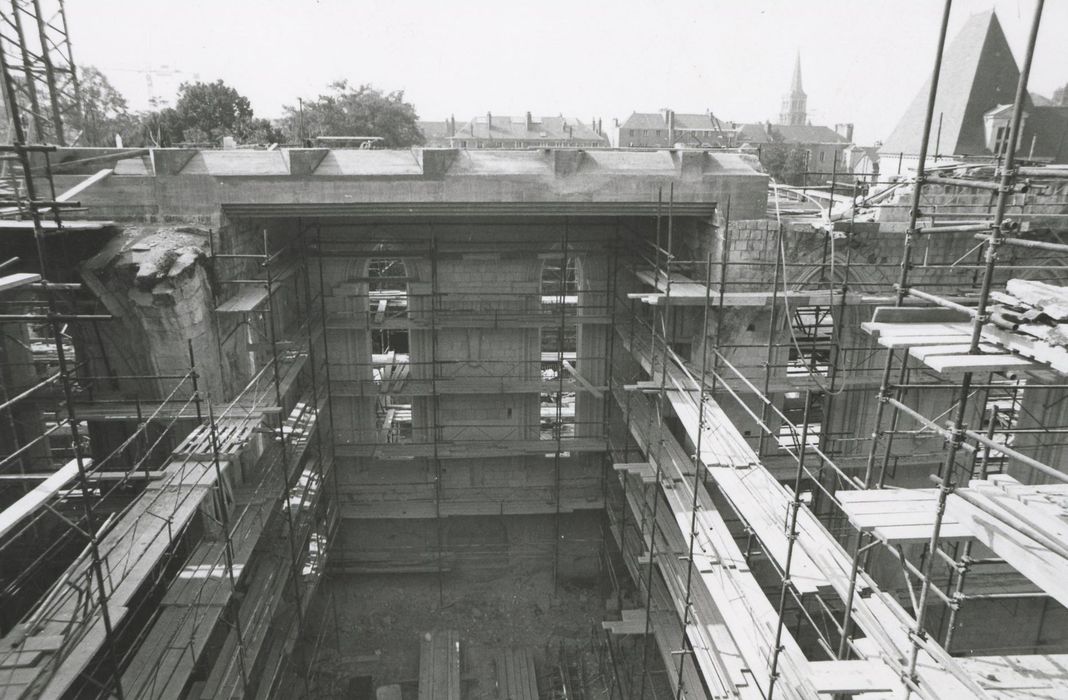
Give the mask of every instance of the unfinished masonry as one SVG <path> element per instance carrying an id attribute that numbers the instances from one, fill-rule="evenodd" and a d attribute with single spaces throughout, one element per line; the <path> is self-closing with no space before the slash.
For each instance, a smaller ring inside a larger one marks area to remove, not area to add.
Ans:
<path id="1" fill-rule="evenodd" d="M 872 189 L 792 193 L 776 189 L 739 153 L 691 150 L 388 151 L 307 149 L 240 151 L 76 149 L 34 145 L 18 131 L 8 159 L 0 286 L 0 491 L 1 697 L 366 697 L 485 698 L 1064 697 L 1068 683 L 1068 476 L 1064 464 L 1067 293 L 1063 289 L 1068 172 L 1014 159 L 960 162 L 928 174 L 925 141 L 917 174 Z M 823 201 L 813 216 L 792 195 Z"/>

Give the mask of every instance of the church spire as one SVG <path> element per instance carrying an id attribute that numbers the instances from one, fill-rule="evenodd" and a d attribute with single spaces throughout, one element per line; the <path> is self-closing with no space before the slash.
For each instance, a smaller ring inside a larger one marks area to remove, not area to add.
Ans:
<path id="1" fill-rule="evenodd" d="M 804 94 L 802 86 L 801 62 L 799 48 L 796 53 L 791 89 L 791 93 L 799 93 Z"/>
<path id="2" fill-rule="evenodd" d="M 783 97 L 779 121 L 780 125 L 803 125 L 807 123 L 807 97 L 803 90 L 801 70 L 800 51 L 796 53 L 790 93 Z"/>

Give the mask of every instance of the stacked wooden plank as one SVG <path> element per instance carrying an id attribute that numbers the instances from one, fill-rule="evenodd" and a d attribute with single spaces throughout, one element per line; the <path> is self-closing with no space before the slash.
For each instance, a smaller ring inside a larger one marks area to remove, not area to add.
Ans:
<path id="1" fill-rule="evenodd" d="M 944 376 L 958 376 L 970 372 L 1028 371 L 1041 369 L 1041 365 L 996 343 L 986 342 L 980 344 L 976 353 L 971 353 L 972 324 L 967 314 L 949 309 L 935 308 L 880 307 L 875 309 L 872 321 L 862 323 L 860 328 L 877 339 L 880 344 L 891 349 L 908 348 L 910 356 Z"/>
<path id="2" fill-rule="evenodd" d="M 870 532 L 878 539 L 888 544 L 899 544 L 929 542 L 936 515 L 937 493 L 936 489 L 885 489 L 881 490 L 865 490 L 841 491 L 836 494 L 843 511 L 855 527 L 863 532 Z M 969 538 L 970 534 L 955 518 L 947 515 L 943 519 L 940 536 L 946 540 Z"/>
<path id="3" fill-rule="evenodd" d="M 948 496 L 941 531 L 942 539 L 975 538 L 1049 595 L 1068 605 L 1068 509 L 1068 484 L 1024 486 L 1004 474 L 988 480 L 973 480 L 968 487 L 957 489 Z M 923 542 L 930 540 L 935 519 L 937 491 L 933 489 L 840 491 L 838 497 L 846 514 L 854 525 L 890 543 Z"/>
<path id="4" fill-rule="evenodd" d="M 535 700 L 539 698 L 533 651 L 530 647 L 514 647 L 501 650 L 495 654 L 493 662 L 495 671 L 495 693 L 492 697 L 498 700 Z"/>
<path id="5" fill-rule="evenodd" d="M 973 480 L 966 489 L 957 489 L 947 503 L 947 513 L 954 517 L 979 541 L 1062 604 L 1068 607 L 1068 484 L 1026 486 L 1005 475 L 999 475 L 989 480 Z"/>
<path id="6" fill-rule="evenodd" d="M 1060 372 L 1068 373 L 1068 287 L 1058 286 L 1036 281 L 1013 279 L 1007 283 L 1005 292 L 992 292 L 991 322 L 984 327 L 984 337 L 997 341 L 1007 349 L 1046 364 Z"/>
<path id="7" fill-rule="evenodd" d="M 461 700 L 461 665 L 459 632 L 453 630 L 426 632 L 421 639 L 420 652 L 419 700 Z"/>

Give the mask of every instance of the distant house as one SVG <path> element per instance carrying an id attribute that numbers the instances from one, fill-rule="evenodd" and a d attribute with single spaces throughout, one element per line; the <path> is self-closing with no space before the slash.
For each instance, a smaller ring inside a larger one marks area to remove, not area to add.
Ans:
<path id="1" fill-rule="evenodd" d="M 872 185 L 877 181 L 880 170 L 879 145 L 865 147 L 857 146 L 852 147 L 847 151 L 849 171 L 858 182 L 867 182 Z"/>
<path id="2" fill-rule="evenodd" d="M 829 175 L 834 172 L 845 174 L 850 171 L 848 153 L 852 145 L 853 124 L 840 124 L 834 129 L 825 126 L 809 125 L 792 125 L 761 123 L 740 125 L 736 146 L 743 149 L 758 152 L 774 143 L 805 151 L 807 160 L 807 168 L 809 172 Z"/>
<path id="3" fill-rule="evenodd" d="M 617 122 L 609 131 L 608 137 L 613 147 L 634 147 L 661 148 L 682 145 L 686 147 L 711 148 L 733 147 L 734 125 L 721 122 L 713 113 L 695 114 L 677 113 L 672 110 L 666 109 L 652 113 L 633 112 L 622 124 Z"/>
<path id="4" fill-rule="evenodd" d="M 427 121 L 419 120 L 417 125 L 424 138 L 424 146 L 431 147 L 446 147 L 450 146 L 448 138 L 450 127 L 455 130 L 455 120 L 435 121 Z"/>
<path id="5" fill-rule="evenodd" d="M 945 50 L 936 100 L 929 149 L 930 157 L 992 156 L 1006 152 L 1012 110 L 1019 70 L 995 12 L 991 10 L 973 15 Z M 1025 96 L 1022 129 L 1015 149 L 1018 156 L 1039 162 L 1068 163 L 1068 106 L 1057 105 L 1048 100 L 1034 100 Z M 884 174 L 913 169 L 917 163 L 929 89 L 929 80 L 919 91 L 891 134 L 880 148 Z"/>
<path id="6" fill-rule="evenodd" d="M 464 124 L 458 126 L 454 118 L 441 122 L 419 122 L 427 146 L 450 147 L 464 149 L 510 149 L 558 147 L 592 148 L 609 146 L 608 140 L 599 130 L 599 124 L 588 125 L 577 119 L 562 116 L 534 118 L 529 112 L 522 117 L 499 116 L 488 113 L 483 117 L 477 117 Z"/>

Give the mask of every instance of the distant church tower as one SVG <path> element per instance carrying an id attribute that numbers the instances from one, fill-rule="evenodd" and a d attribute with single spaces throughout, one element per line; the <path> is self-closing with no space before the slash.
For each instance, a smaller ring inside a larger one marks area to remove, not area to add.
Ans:
<path id="1" fill-rule="evenodd" d="M 805 125 L 807 121 L 807 97 L 802 87 L 800 56 L 799 50 L 796 56 L 790 93 L 783 98 L 779 121 L 779 125 Z"/>

